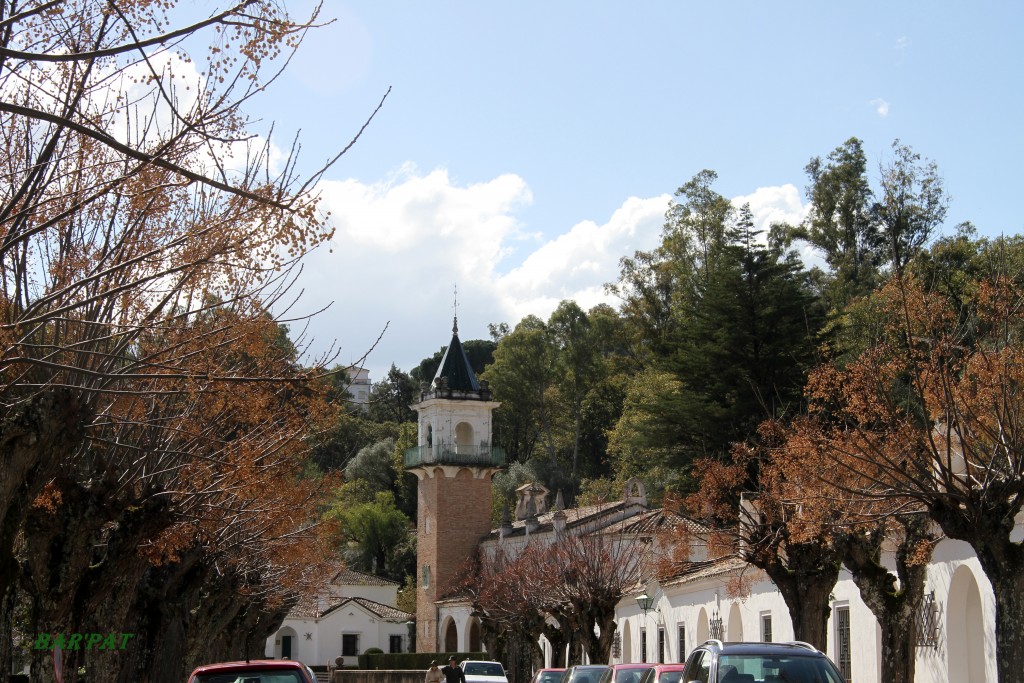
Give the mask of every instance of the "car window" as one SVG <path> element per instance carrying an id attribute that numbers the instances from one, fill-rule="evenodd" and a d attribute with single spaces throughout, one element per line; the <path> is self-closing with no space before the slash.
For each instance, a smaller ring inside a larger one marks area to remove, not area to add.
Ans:
<path id="1" fill-rule="evenodd" d="M 298 671 L 278 670 L 269 670 L 264 672 L 254 671 L 227 673 L 216 673 L 198 674 L 195 678 L 196 683 L 306 683 Z"/>
<path id="2" fill-rule="evenodd" d="M 662 672 L 659 678 L 658 683 L 678 683 L 680 682 L 682 671 L 665 671 L 667 672 Z"/>
<path id="3" fill-rule="evenodd" d="M 500 663 L 494 662 L 469 662 L 465 664 L 464 671 L 467 674 L 487 676 L 504 676 L 504 670 Z"/>
<path id="4" fill-rule="evenodd" d="M 655 670 L 652 668 L 645 671 L 641 677 L 638 683 L 651 683 L 655 674 Z"/>
<path id="5" fill-rule="evenodd" d="M 613 670 L 609 668 L 602 673 L 599 679 L 599 683 L 611 683 L 613 675 Z"/>
<path id="6" fill-rule="evenodd" d="M 841 679 L 825 657 L 765 655 L 721 655 L 719 659 L 717 683 L 841 683 Z"/>
<path id="7" fill-rule="evenodd" d="M 615 672 L 615 683 L 638 683 L 640 676 L 644 673 L 645 669 L 635 668 L 637 669 L 620 669 Z"/>
<path id="8" fill-rule="evenodd" d="M 711 654 L 704 650 L 696 650 L 691 653 L 684 672 L 686 674 L 685 683 L 692 681 L 699 681 L 702 683 L 709 683 L 711 660 Z"/>

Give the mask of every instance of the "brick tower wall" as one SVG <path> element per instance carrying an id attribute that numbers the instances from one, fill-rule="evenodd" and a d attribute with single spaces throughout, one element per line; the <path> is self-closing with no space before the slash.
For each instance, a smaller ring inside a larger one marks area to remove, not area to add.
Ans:
<path id="1" fill-rule="evenodd" d="M 444 648 L 438 630 L 436 601 L 445 595 L 455 581 L 462 576 L 467 562 L 474 553 L 480 541 L 491 529 L 491 478 L 495 470 L 483 468 L 433 467 L 430 472 L 418 470 L 418 518 L 417 637 L 416 652 L 436 652 Z M 430 578 L 428 587 L 423 586 L 423 566 L 429 567 Z M 465 635 L 460 632 L 460 643 L 465 642 Z"/>

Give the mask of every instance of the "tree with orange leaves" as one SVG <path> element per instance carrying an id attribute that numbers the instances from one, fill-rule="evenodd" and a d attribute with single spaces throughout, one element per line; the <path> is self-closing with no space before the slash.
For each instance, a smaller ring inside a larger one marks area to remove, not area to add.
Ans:
<path id="1" fill-rule="evenodd" d="M 893 279 L 875 298 L 879 323 L 873 342 L 850 363 L 825 365 L 814 372 L 807 388 L 813 405 L 809 420 L 799 427 L 798 434 L 812 449 L 829 457 L 829 467 L 821 473 L 825 481 L 853 498 L 896 507 L 925 510 L 947 536 L 970 543 L 995 593 L 997 670 L 1001 683 L 1024 680 L 1015 658 L 1024 643 L 1024 545 L 1013 537 L 1015 520 L 1024 505 L 1024 394 L 1024 347 L 1020 341 L 1024 323 L 1021 285 L 996 271 L 972 283 L 970 298 L 955 309 L 940 292 L 930 291 L 911 276 Z"/>
<path id="2" fill-rule="evenodd" d="M 320 552 L 303 507 L 317 492 L 300 474 L 306 439 L 329 409 L 304 387 L 326 359 L 304 370 L 267 311 L 287 293 L 297 259 L 331 235 L 311 191 L 313 180 L 296 176 L 294 156 L 276 166 L 270 141 L 254 134 L 240 106 L 274 80 L 275 57 L 295 48 L 316 17 L 296 23 L 272 0 L 233 0 L 198 21 L 192 8 L 150 0 L 1 1 L 0 6 L 0 155 L 5 181 L 0 186 L 0 520 L 0 634 L 12 633 L 15 601 L 27 602 L 31 631 L 118 630 L 151 634 L 103 663 L 72 653 L 65 680 L 73 682 L 82 663 L 93 681 L 179 680 L 196 661 L 254 653 L 308 576 Z M 10 669 L 11 640 L 0 637 L 0 669 Z M 53 674 L 39 659 L 33 671 L 37 681 Z"/>

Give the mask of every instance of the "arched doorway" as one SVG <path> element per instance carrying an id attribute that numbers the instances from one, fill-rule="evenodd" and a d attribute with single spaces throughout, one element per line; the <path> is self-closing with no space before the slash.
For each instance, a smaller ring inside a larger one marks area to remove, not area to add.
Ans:
<path id="1" fill-rule="evenodd" d="M 457 628 L 454 621 L 449 616 L 445 621 L 442 640 L 444 647 L 444 652 L 459 652 Z"/>
<path id="2" fill-rule="evenodd" d="M 736 642 L 740 642 L 744 640 L 743 635 L 743 627 L 739 604 L 734 602 L 731 607 L 728 620 L 726 640 Z"/>
<path id="3" fill-rule="evenodd" d="M 473 445 L 474 438 L 472 425 L 467 422 L 459 422 L 456 426 L 455 430 L 456 452 L 461 453 L 470 453 Z"/>
<path id="4" fill-rule="evenodd" d="M 966 566 L 960 566 L 954 573 L 950 585 L 946 611 L 947 619 L 947 664 L 950 680 L 962 683 L 986 683 L 987 661 L 985 655 L 985 627 L 983 617 L 980 591 L 974 573 Z"/>
<path id="5" fill-rule="evenodd" d="M 710 628 L 709 619 L 705 608 L 702 607 L 698 615 L 697 624 L 697 637 L 695 643 L 698 645 L 703 643 L 710 638 Z"/>
<path id="6" fill-rule="evenodd" d="M 292 627 L 284 627 L 278 631 L 275 640 L 274 654 L 275 658 L 299 659 L 298 646 L 299 640 L 295 631 Z"/>
<path id="7" fill-rule="evenodd" d="M 482 652 L 483 650 L 481 639 L 481 628 L 479 620 L 474 617 L 469 621 L 468 633 L 469 643 L 468 650 L 471 652 Z"/>

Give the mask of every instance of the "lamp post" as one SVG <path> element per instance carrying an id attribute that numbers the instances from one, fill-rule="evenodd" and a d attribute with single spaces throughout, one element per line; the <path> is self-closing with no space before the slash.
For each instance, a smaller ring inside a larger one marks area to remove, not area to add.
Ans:
<path id="1" fill-rule="evenodd" d="M 653 599 L 645 593 L 637 596 L 636 600 L 638 605 L 645 615 L 651 608 L 653 603 Z"/>

